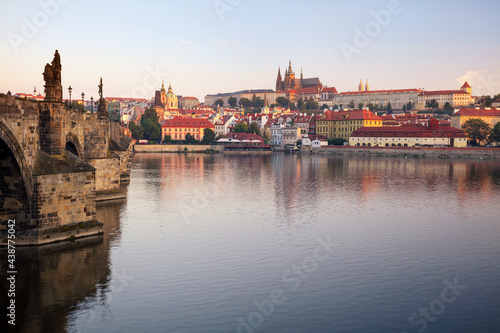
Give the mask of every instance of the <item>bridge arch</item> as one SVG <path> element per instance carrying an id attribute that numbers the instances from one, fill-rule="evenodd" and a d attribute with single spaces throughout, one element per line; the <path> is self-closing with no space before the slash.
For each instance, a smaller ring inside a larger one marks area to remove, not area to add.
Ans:
<path id="1" fill-rule="evenodd" d="M 74 134 L 75 133 L 69 132 L 66 137 L 66 149 L 78 157 L 83 159 L 83 155 L 84 151 L 79 139 L 77 138 L 79 137 Z"/>
<path id="2" fill-rule="evenodd" d="M 31 215 L 31 199 L 34 192 L 33 181 L 31 172 L 21 146 L 13 133 L 6 124 L 0 121 L 0 188 L 3 194 L 0 198 L 0 215 L 7 219 L 15 218 L 20 219 L 19 224 L 30 223 Z"/>

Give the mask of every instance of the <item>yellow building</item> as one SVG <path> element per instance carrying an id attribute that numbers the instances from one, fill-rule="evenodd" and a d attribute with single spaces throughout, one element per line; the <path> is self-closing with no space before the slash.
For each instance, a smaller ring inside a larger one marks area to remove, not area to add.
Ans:
<path id="1" fill-rule="evenodd" d="M 461 129 L 463 124 L 468 120 L 473 118 L 477 119 L 481 119 L 488 123 L 492 128 L 496 123 L 500 122 L 500 110 L 494 109 L 479 109 L 463 108 L 458 112 L 451 116 L 451 126 L 456 128 Z"/>
<path id="2" fill-rule="evenodd" d="M 459 90 L 428 91 L 421 92 L 418 96 L 417 109 L 424 110 L 427 102 L 434 100 L 438 103 L 438 108 L 442 108 L 448 103 L 453 107 L 460 107 L 467 106 L 474 103 L 474 101 L 471 95 L 471 87 L 466 81 Z"/>
<path id="3" fill-rule="evenodd" d="M 421 146 L 428 147 L 458 147 L 462 148 L 467 147 L 467 136 L 460 130 L 450 126 L 440 126 L 438 121 L 433 118 L 429 122 L 429 126 L 417 125 L 413 124 L 404 126 L 394 127 L 370 128 L 367 127 L 356 130 L 349 138 L 349 146 L 374 147 L 417 147 Z"/>
<path id="4" fill-rule="evenodd" d="M 384 124 L 382 118 L 367 110 L 354 110 L 352 111 L 338 111 L 340 112 L 328 111 L 322 115 L 321 119 L 317 120 L 316 125 L 316 134 L 326 136 L 328 139 L 337 138 L 349 139 L 352 132 L 362 127 L 380 127 Z"/>

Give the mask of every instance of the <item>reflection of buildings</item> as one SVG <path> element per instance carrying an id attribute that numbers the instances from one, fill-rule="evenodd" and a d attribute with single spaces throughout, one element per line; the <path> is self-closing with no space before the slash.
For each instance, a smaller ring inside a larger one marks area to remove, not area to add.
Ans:
<path id="1" fill-rule="evenodd" d="M 103 204 L 98 204 L 97 217 L 104 225 L 104 235 L 78 239 L 73 242 L 67 242 L 39 247 L 16 247 L 16 264 L 17 268 L 16 285 L 16 332 L 65 332 L 71 325 L 70 318 L 72 309 L 78 308 L 78 304 L 95 301 L 96 296 L 102 297 L 109 285 L 111 279 L 110 262 L 110 249 L 112 244 L 116 239 L 120 226 L 119 213 L 123 202 Z M 7 260 L 2 260 L 0 278 L 3 284 L 3 290 L 8 290 L 6 283 Z M 7 300 L 6 294 L 1 297 L 0 306 L 5 309 Z M 0 249 L 1 257 L 6 258 L 6 249 Z"/>

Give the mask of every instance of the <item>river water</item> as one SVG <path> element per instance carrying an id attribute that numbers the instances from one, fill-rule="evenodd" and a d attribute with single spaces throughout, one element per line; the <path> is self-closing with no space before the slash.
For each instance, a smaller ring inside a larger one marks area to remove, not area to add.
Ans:
<path id="1" fill-rule="evenodd" d="M 455 160 L 354 157 L 302 156 L 281 154 L 250 155 L 137 154 L 135 158 L 126 201 L 98 203 L 98 219 L 104 223 L 104 235 L 37 249 L 17 248 L 17 316 L 15 332 L 374 332 L 497 332 L 500 326 L 500 162 L 493 160 Z M 2 249 L 2 284 L 6 289 L 6 257 Z"/>

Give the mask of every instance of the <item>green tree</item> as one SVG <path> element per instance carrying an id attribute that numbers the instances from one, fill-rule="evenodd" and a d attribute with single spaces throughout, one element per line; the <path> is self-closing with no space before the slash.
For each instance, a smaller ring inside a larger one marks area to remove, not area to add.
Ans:
<path id="1" fill-rule="evenodd" d="M 141 126 L 143 129 L 143 133 L 142 138 L 151 141 L 161 141 L 161 127 L 159 123 L 159 118 L 157 113 L 154 108 L 148 108 L 142 116 L 141 119 Z"/>
<path id="2" fill-rule="evenodd" d="M 406 106 L 407 110 L 409 111 L 413 109 L 413 103 L 412 102 L 408 102 Z"/>
<path id="3" fill-rule="evenodd" d="M 229 105 L 233 108 L 237 105 L 237 101 L 235 97 L 230 97 L 228 100 Z"/>
<path id="4" fill-rule="evenodd" d="M 247 98 L 241 98 L 239 101 L 240 106 L 245 108 L 250 107 L 251 103 L 251 101 Z"/>
<path id="5" fill-rule="evenodd" d="M 133 121 L 129 123 L 129 129 L 131 132 L 132 137 L 137 140 L 141 140 L 143 137 L 143 128 L 140 126 L 135 124 Z"/>
<path id="6" fill-rule="evenodd" d="M 259 127 L 257 123 L 253 122 L 248 126 L 247 131 L 247 133 L 250 133 L 255 134 L 260 136 L 261 134 L 260 128 Z"/>
<path id="7" fill-rule="evenodd" d="M 319 108 L 319 103 L 311 97 L 305 104 L 306 108 L 307 109 L 311 110 L 315 110 Z"/>
<path id="8" fill-rule="evenodd" d="M 358 110 L 362 110 L 364 105 L 363 103 L 359 103 L 358 106 Z"/>
<path id="9" fill-rule="evenodd" d="M 224 101 L 221 99 L 219 99 L 215 101 L 214 105 L 216 106 L 223 107 L 224 105 Z"/>
<path id="10" fill-rule="evenodd" d="M 463 132 L 467 135 L 469 139 L 473 141 L 475 144 L 480 145 L 481 142 L 487 139 L 491 131 L 490 125 L 483 120 L 479 118 L 471 118 L 465 122 L 462 126 Z"/>
<path id="11" fill-rule="evenodd" d="M 252 107 L 256 108 L 260 108 L 264 107 L 264 100 L 263 100 L 259 97 L 258 97 L 254 94 L 252 98 L 251 105 Z"/>
<path id="12" fill-rule="evenodd" d="M 339 107 L 336 103 L 333 107 L 333 110 L 339 109 Z"/>
<path id="13" fill-rule="evenodd" d="M 426 102 L 425 108 L 429 108 L 436 109 L 440 106 L 439 105 L 436 99 L 431 99 L 433 100 L 427 101 Z"/>
<path id="14" fill-rule="evenodd" d="M 185 136 L 185 141 L 186 139 L 187 143 L 191 143 L 190 144 L 195 142 L 196 140 L 194 136 L 190 133 L 187 133 Z"/>
<path id="15" fill-rule="evenodd" d="M 500 122 L 497 122 L 494 126 L 489 136 L 489 141 L 491 142 L 495 142 L 499 144 L 500 144 Z"/>
<path id="16" fill-rule="evenodd" d="M 297 107 L 300 109 L 302 109 L 303 104 L 304 106 L 304 100 L 303 102 L 302 98 L 300 98 L 297 103 Z"/>
<path id="17" fill-rule="evenodd" d="M 454 109 L 453 108 L 449 102 L 446 102 L 444 106 L 445 110 L 446 110 L 447 114 L 451 115 L 452 114 Z"/>
<path id="18" fill-rule="evenodd" d="M 393 112 L 392 107 L 390 101 L 387 106 L 387 114 L 392 114 L 392 110 Z"/>
<path id="19" fill-rule="evenodd" d="M 338 138 L 329 139 L 328 142 L 329 145 L 343 145 L 345 144 L 343 143 L 348 141 L 343 138 L 337 137 Z"/>
<path id="20" fill-rule="evenodd" d="M 355 106 L 354 101 L 355 100 L 351 100 L 351 101 L 348 105 L 349 108 L 354 109 Z"/>
<path id="21" fill-rule="evenodd" d="M 262 138 L 264 139 L 264 143 L 267 144 L 269 144 L 272 138 L 271 131 L 268 129 L 264 129 L 263 133 L 262 134 Z"/>
<path id="22" fill-rule="evenodd" d="M 407 109 L 407 106 L 405 105 L 404 104 L 402 110 L 403 108 L 403 113 L 406 113 Z"/>
<path id="23" fill-rule="evenodd" d="M 204 131 L 203 142 L 207 144 L 212 142 L 215 141 L 215 132 L 210 128 L 205 128 Z"/>
<path id="24" fill-rule="evenodd" d="M 165 135 L 163 141 L 164 144 L 170 144 L 172 140 L 171 137 L 171 135 Z"/>
<path id="25" fill-rule="evenodd" d="M 278 106 L 286 108 L 287 107 L 290 105 L 290 101 L 285 97 L 281 96 L 277 98 L 276 99 L 276 103 Z"/>
<path id="26" fill-rule="evenodd" d="M 151 119 L 153 123 L 158 123 L 159 121 L 159 117 L 155 109 L 153 108 L 147 108 L 144 113 L 141 117 L 141 126 L 143 126 L 143 121 L 145 121 L 147 119 Z"/>
<path id="27" fill-rule="evenodd" d="M 320 108 L 322 110 L 328 109 L 328 105 L 327 104 L 323 104 Z"/>
<path id="28" fill-rule="evenodd" d="M 292 102 L 290 102 L 290 104 L 289 108 L 292 110 L 296 110 L 297 108 L 296 104 Z"/>
<path id="29" fill-rule="evenodd" d="M 248 125 L 244 122 L 243 122 L 234 126 L 233 131 L 235 133 L 247 133 Z"/>

